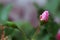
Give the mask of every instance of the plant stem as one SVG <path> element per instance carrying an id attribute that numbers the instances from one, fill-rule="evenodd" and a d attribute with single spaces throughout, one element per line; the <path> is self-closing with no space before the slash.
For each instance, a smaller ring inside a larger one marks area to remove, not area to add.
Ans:
<path id="1" fill-rule="evenodd" d="M 34 37 L 35 39 L 36 35 L 38 35 L 40 31 L 40 27 L 38 26 L 34 34 L 31 39 L 31 40 L 35 40 Z"/>
<path id="2" fill-rule="evenodd" d="M 28 40 L 26 35 L 22 28 L 18 28 L 22 33 L 24 36 L 25 40 Z"/>

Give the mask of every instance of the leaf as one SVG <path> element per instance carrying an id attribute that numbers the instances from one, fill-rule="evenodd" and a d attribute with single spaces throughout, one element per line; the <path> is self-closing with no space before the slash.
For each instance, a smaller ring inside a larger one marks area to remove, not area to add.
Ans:
<path id="1" fill-rule="evenodd" d="M 17 27 L 14 22 L 8 21 L 5 21 L 7 22 L 3 25 L 10 27 L 15 28 L 17 28 Z"/>
<path id="2" fill-rule="evenodd" d="M 28 23 L 26 23 L 21 27 L 24 32 L 25 32 L 29 39 L 33 34 L 34 34 L 35 30 L 31 24 L 27 22 Z"/>
<path id="3" fill-rule="evenodd" d="M 21 31 L 23 35 L 29 39 L 31 39 L 32 34 L 33 36 L 34 30 L 30 23 L 29 22 L 25 22 L 21 21 L 19 22 L 15 21 L 15 23 L 20 31 Z"/>
<path id="4" fill-rule="evenodd" d="M 19 31 L 21 30 L 15 29 L 14 30 L 14 31 L 11 36 L 12 36 L 12 40 L 27 40 L 24 35 L 23 32 Z"/>
<path id="5" fill-rule="evenodd" d="M 24 25 L 26 22 L 20 21 L 14 21 L 14 22 L 18 29 L 22 34 L 23 35 L 25 40 L 27 40 L 27 35 L 25 34 L 25 30 L 24 30 L 21 28 L 23 24 Z M 23 26 L 23 27 L 24 27 L 25 26 Z"/>
<path id="6" fill-rule="evenodd" d="M 51 0 L 47 3 L 46 8 L 46 9 L 50 11 L 51 13 L 55 14 L 56 10 L 56 9 L 58 6 L 59 0 Z"/>
<path id="7" fill-rule="evenodd" d="M 20 21 L 14 21 L 15 24 L 19 29 L 25 22 L 18 20 Z"/>
<path id="8" fill-rule="evenodd" d="M 46 35 L 42 40 L 50 40 L 50 35 Z"/>
<path id="9" fill-rule="evenodd" d="M 4 22 L 8 20 L 8 15 L 12 7 L 12 5 L 10 4 L 5 7 L 3 9 L 0 17 L 1 17 L 0 21 Z"/>
<path id="10" fill-rule="evenodd" d="M 5 36 L 11 35 L 13 33 L 14 29 L 11 27 L 7 27 L 3 30 L 5 31 Z"/>

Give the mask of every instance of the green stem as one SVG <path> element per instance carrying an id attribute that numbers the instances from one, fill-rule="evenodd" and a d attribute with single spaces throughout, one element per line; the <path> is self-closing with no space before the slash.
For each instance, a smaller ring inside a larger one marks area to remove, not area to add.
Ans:
<path id="1" fill-rule="evenodd" d="M 39 31 L 39 28 L 41 27 L 38 26 L 34 34 L 31 39 L 32 40 L 36 40 L 34 38 L 38 35 Z"/>
<path id="2" fill-rule="evenodd" d="M 18 28 L 23 34 L 25 38 L 25 40 L 28 40 L 26 35 L 24 31 L 20 28 Z"/>

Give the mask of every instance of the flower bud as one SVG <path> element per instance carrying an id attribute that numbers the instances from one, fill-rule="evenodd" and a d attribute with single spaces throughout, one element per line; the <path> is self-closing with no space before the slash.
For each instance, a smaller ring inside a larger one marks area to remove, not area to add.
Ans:
<path id="1" fill-rule="evenodd" d="M 42 14 L 41 16 L 40 14 L 40 21 L 44 21 L 47 22 L 48 21 L 49 13 L 48 11 L 44 11 Z"/>

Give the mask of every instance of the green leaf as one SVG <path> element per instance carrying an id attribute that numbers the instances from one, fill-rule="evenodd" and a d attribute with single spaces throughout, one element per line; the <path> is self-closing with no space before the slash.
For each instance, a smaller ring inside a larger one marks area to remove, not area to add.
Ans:
<path id="1" fill-rule="evenodd" d="M 14 22 L 8 21 L 5 21 L 7 22 L 3 25 L 10 27 L 15 28 L 17 28 L 17 27 Z"/>
<path id="2" fill-rule="evenodd" d="M 12 36 L 12 40 L 27 40 L 23 33 L 24 32 L 19 31 L 21 30 L 15 29 L 14 30 L 14 31 L 11 36 Z"/>
<path id="3" fill-rule="evenodd" d="M 22 26 L 23 25 L 27 22 L 19 21 L 14 21 L 14 22 L 18 29 L 22 34 L 23 35 L 25 40 L 27 40 L 27 36 L 24 31 L 26 31 L 21 28 Z"/>
<path id="4" fill-rule="evenodd" d="M 3 30 L 5 31 L 5 36 L 11 35 L 13 33 L 14 29 L 11 27 L 7 27 Z"/>
<path id="5" fill-rule="evenodd" d="M 56 10 L 56 9 L 58 6 L 59 0 L 51 0 L 47 3 L 46 8 L 46 9 L 50 11 L 51 13 L 55 14 Z"/>
<path id="6" fill-rule="evenodd" d="M 50 35 L 46 35 L 42 40 L 49 40 L 50 39 Z"/>
<path id="7" fill-rule="evenodd" d="M 35 31 L 36 31 L 30 23 L 25 23 L 25 24 L 21 26 L 23 27 L 21 27 L 29 39 L 30 37 L 31 39 L 31 35 L 32 37 Z"/>
<path id="8" fill-rule="evenodd" d="M 15 24 L 19 29 L 25 22 L 18 20 L 20 21 L 14 21 Z"/>
<path id="9" fill-rule="evenodd" d="M 10 4 L 5 7 L 3 9 L 0 17 L 1 17 L 0 21 L 4 22 L 8 20 L 8 15 L 12 7 L 12 5 Z"/>

